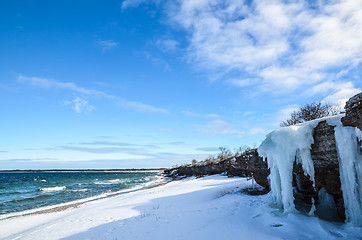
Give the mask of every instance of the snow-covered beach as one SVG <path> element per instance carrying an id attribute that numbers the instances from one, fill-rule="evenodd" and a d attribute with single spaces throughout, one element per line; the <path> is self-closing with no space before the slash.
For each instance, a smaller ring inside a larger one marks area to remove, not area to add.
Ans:
<path id="1" fill-rule="evenodd" d="M 156 187 L 127 193 L 86 203 L 75 208 L 70 208 L 60 211 L 23 216 L 0 221 L 0 239 L 218 239 L 222 238 L 235 239 L 362 239 L 362 230 L 349 224 L 328 222 L 315 217 L 310 217 L 296 213 L 290 214 L 284 214 L 279 209 L 273 208 L 271 194 L 252 196 L 245 193 L 244 189 L 253 187 L 252 181 L 245 178 L 229 178 L 219 175 L 200 178 L 190 178 L 178 181 L 173 181 L 167 184 Z"/>

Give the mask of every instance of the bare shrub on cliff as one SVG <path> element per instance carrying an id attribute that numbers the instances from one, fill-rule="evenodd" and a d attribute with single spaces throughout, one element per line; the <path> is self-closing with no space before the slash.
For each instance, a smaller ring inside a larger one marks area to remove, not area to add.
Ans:
<path id="1" fill-rule="evenodd" d="M 233 155 L 236 156 L 244 154 L 249 150 L 253 148 L 246 145 L 244 145 L 244 146 L 236 148 L 234 148 Z M 256 148 L 255 146 L 254 148 Z"/>
<path id="2" fill-rule="evenodd" d="M 299 108 L 299 110 L 292 112 L 290 118 L 285 121 L 281 122 L 279 126 L 284 127 L 301 123 L 324 117 L 336 115 L 340 113 L 341 111 L 339 107 L 337 106 L 326 103 L 322 104 L 321 102 L 314 102 L 305 105 Z"/>
<path id="3" fill-rule="evenodd" d="M 232 151 L 230 149 L 223 147 L 219 147 L 220 152 L 218 156 L 219 159 L 224 159 L 232 155 Z"/>

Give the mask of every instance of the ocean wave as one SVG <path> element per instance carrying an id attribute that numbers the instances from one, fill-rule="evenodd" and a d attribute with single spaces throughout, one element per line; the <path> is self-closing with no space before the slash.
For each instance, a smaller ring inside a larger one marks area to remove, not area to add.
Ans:
<path id="1" fill-rule="evenodd" d="M 66 186 L 62 186 L 60 187 L 54 187 L 44 188 L 40 188 L 39 191 L 46 192 L 60 191 L 66 189 Z"/>
<path id="2" fill-rule="evenodd" d="M 4 206 L 5 204 L 5 206 L 9 203 L 20 203 L 28 201 L 31 201 L 43 199 L 53 196 L 51 195 L 40 195 L 38 196 L 30 197 L 22 199 L 17 199 L 5 202 Z"/>
<path id="3" fill-rule="evenodd" d="M 95 184 L 106 185 L 117 184 L 124 183 L 130 180 L 128 179 L 112 179 L 114 180 L 109 180 L 99 181 L 95 182 Z"/>
<path id="4" fill-rule="evenodd" d="M 84 192 L 88 190 L 89 189 L 84 188 L 86 189 L 72 190 L 69 191 L 73 192 Z"/>

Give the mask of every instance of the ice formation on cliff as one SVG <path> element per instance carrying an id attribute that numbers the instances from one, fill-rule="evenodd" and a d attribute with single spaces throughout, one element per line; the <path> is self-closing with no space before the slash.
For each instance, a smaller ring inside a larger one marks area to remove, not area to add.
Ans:
<path id="1" fill-rule="evenodd" d="M 338 156 L 339 160 L 340 176 L 347 220 L 358 226 L 362 226 L 362 156 L 359 149 L 357 138 L 360 139 L 362 134 L 357 128 L 351 127 L 344 127 L 340 120 L 342 115 L 329 117 L 278 129 L 268 134 L 258 149 L 258 154 L 268 161 L 268 166 L 270 169 L 270 182 L 273 198 L 279 207 L 283 208 L 285 212 L 291 212 L 295 211 L 292 181 L 293 181 L 293 163 L 295 160 L 301 164 L 305 174 L 309 175 L 314 184 L 314 167 L 310 152 L 313 141 L 313 131 L 320 121 L 327 121 L 328 125 L 335 126 L 335 134 Z"/>
<path id="2" fill-rule="evenodd" d="M 347 221 L 351 222 L 355 225 L 362 226 L 362 156 L 360 153 L 357 137 L 362 134 L 357 128 L 337 126 L 335 129 L 335 134 L 339 161 L 340 173 L 341 188 L 343 193 L 343 197 L 345 205 L 345 210 Z"/>

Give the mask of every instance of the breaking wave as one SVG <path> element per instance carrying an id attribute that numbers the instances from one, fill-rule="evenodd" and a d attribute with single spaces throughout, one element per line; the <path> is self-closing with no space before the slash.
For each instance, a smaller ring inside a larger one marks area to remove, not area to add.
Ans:
<path id="1" fill-rule="evenodd" d="M 66 189 L 66 186 L 62 186 L 60 187 L 54 187 L 44 188 L 40 188 L 39 191 L 46 192 L 60 191 Z"/>

